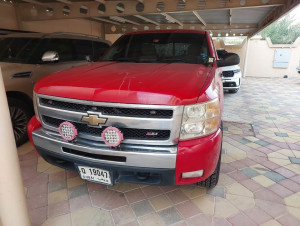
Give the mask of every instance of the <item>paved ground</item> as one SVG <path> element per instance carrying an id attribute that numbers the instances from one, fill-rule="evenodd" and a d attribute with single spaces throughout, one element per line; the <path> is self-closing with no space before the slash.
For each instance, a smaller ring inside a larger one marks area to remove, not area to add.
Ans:
<path id="1" fill-rule="evenodd" d="M 211 190 L 193 186 L 173 186 L 165 187 L 143 186 L 131 184 L 119 184 L 113 187 L 108 187 L 86 182 L 80 179 L 77 174 L 50 165 L 37 156 L 28 142 L 18 150 L 32 225 L 61 225 L 65 226 L 104 225 L 207 225 L 300 225 L 300 79 L 268 79 L 248 78 L 243 80 L 243 86 L 237 94 L 225 94 L 224 125 L 224 137 L 220 180 L 218 186 Z"/>

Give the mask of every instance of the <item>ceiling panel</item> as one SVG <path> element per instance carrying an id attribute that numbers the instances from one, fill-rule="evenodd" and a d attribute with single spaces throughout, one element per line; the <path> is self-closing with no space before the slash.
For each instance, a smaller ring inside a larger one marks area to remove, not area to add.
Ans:
<path id="1" fill-rule="evenodd" d="M 237 33 L 243 33 L 253 35 L 295 7 L 300 4 L 300 0 L 195 0 L 159 0 L 155 1 L 143 0 L 76 0 L 13 0 L 20 6 L 16 8 L 20 21 L 54 20 L 65 19 L 84 19 L 93 20 L 104 24 L 106 32 L 110 33 L 123 32 L 125 27 L 128 30 L 176 28 L 181 29 L 206 29 L 215 33 L 227 33 L 231 34 L 233 30 Z M 111 16 L 124 18 L 123 19 L 117 18 L 117 23 Z M 112 26 L 120 26 L 120 28 L 111 29 Z M 82 5 L 86 6 L 82 10 Z"/>
<path id="2" fill-rule="evenodd" d="M 204 20 L 207 24 L 229 24 L 229 20 L 230 16 L 229 15 L 229 11 L 228 9 L 224 9 L 224 10 L 206 10 L 197 11 L 198 13 Z"/>
<path id="3" fill-rule="evenodd" d="M 238 23 L 236 24 L 246 23 L 251 24 L 253 23 L 257 24 L 275 7 L 261 7 L 263 8 L 258 8 L 250 9 L 252 8 L 246 9 L 233 9 L 232 12 L 232 23 Z"/>

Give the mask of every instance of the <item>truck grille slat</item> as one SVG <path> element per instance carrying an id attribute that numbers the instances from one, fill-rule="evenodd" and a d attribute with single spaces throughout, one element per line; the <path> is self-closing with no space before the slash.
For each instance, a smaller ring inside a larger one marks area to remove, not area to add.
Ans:
<path id="1" fill-rule="evenodd" d="M 118 156 L 106 155 L 96 154 L 84 152 L 68 148 L 64 147 L 63 148 L 63 152 L 79 156 L 91 158 L 101 160 L 105 160 L 119 162 L 126 162 L 126 157 L 122 156 Z"/>
<path id="2" fill-rule="evenodd" d="M 142 109 L 126 108 L 114 107 L 96 106 L 81 104 L 67 102 L 47 99 L 45 98 L 40 98 L 40 104 L 44 106 L 61 109 L 74 111 L 81 112 L 85 112 L 89 111 L 100 112 L 104 115 L 119 116 L 131 117 L 150 118 L 172 118 L 173 116 L 173 111 L 171 110 L 149 109 Z"/>
<path id="3" fill-rule="evenodd" d="M 223 71 L 223 73 L 222 71 L 223 77 L 233 77 L 234 76 L 234 72 L 232 71 Z"/>
<path id="4" fill-rule="evenodd" d="M 120 128 L 118 127 L 122 132 L 124 136 L 124 139 L 130 139 L 151 140 L 165 140 L 169 139 L 170 135 L 170 130 L 158 130 L 146 129 L 124 128 Z M 108 127 L 104 126 L 102 128 L 92 127 L 88 126 L 87 124 L 75 122 L 70 121 L 77 129 L 79 133 L 83 133 L 94 136 L 101 136 L 102 131 Z M 50 126 L 58 128 L 60 124 L 67 120 L 63 120 L 47 116 L 43 115 L 45 116 L 42 116 L 43 121 Z M 147 133 L 154 134 L 158 134 L 156 135 L 147 135 Z"/>

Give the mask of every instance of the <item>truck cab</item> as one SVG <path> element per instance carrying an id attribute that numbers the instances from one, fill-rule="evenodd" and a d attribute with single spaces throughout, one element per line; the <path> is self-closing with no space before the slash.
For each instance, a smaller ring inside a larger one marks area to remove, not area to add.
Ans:
<path id="1" fill-rule="evenodd" d="M 38 81 L 34 88 L 35 115 L 28 124 L 29 138 L 41 156 L 47 161 L 62 168 L 77 171 L 81 178 L 98 183 L 110 185 L 120 182 L 160 185 L 188 184 L 195 183 L 209 187 L 215 186 L 218 181 L 221 160 L 222 132 L 223 90 L 220 67 L 238 64 L 239 58 L 236 54 L 229 54 L 219 61 L 209 32 L 190 30 L 160 30 L 136 32 L 123 35 L 116 41 L 99 62 L 54 73 Z"/>

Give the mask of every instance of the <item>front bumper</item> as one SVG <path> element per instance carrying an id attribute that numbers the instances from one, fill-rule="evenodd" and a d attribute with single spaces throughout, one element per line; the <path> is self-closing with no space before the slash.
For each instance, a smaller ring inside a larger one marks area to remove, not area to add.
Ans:
<path id="1" fill-rule="evenodd" d="M 175 169 L 157 168 L 134 167 L 126 166 L 121 166 L 101 163 L 97 163 L 86 160 L 79 159 L 72 156 L 68 156 L 52 152 L 41 147 L 37 146 L 36 148 L 40 155 L 48 162 L 59 167 L 74 171 L 78 171 L 77 165 L 93 167 L 103 169 L 111 172 L 112 182 L 112 186 L 117 182 L 121 182 L 134 183 L 156 185 L 168 185 L 175 184 Z"/>
<path id="2" fill-rule="evenodd" d="M 100 148 L 95 143 L 91 142 L 82 144 L 79 139 L 76 143 L 67 142 L 60 137 L 50 133 L 39 126 L 35 117 L 33 117 L 28 126 L 28 132 L 32 142 L 41 156 L 50 163 L 69 170 L 77 171 L 77 165 L 94 167 L 110 171 L 113 183 L 118 182 L 124 182 L 144 184 L 157 185 L 191 184 L 205 179 L 213 173 L 216 167 L 219 157 L 222 140 L 222 133 L 220 129 L 215 133 L 208 136 L 197 139 L 186 141 L 180 141 L 177 146 L 152 146 L 151 153 L 148 146 L 142 153 L 140 150 L 143 145 L 139 145 L 139 151 L 130 151 L 130 147 L 126 146 L 122 150 L 105 147 Z M 197 171 L 198 170 L 204 170 L 203 176 L 196 178 L 181 178 L 183 172 Z M 161 152 L 164 149 L 166 153 Z M 156 153 L 153 149 L 157 149 Z"/>
<path id="3" fill-rule="evenodd" d="M 140 152 L 129 151 L 128 148 L 123 151 L 117 149 L 107 148 L 101 148 L 88 144 L 83 145 L 75 143 L 67 142 L 60 138 L 49 134 L 44 129 L 40 128 L 32 132 L 32 139 L 36 149 L 43 158 L 50 163 L 69 170 L 77 171 L 77 165 L 94 167 L 110 171 L 113 176 L 113 181 L 122 182 L 153 184 L 166 185 L 175 183 L 175 177 L 176 153 L 158 153 Z M 176 151 L 177 147 L 170 146 L 169 151 Z M 139 175 L 144 175 L 142 180 Z"/>
<path id="4" fill-rule="evenodd" d="M 241 82 L 241 73 L 235 73 L 234 77 L 222 77 L 223 85 L 223 89 L 227 90 L 232 89 L 236 89 L 240 88 Z"/>

